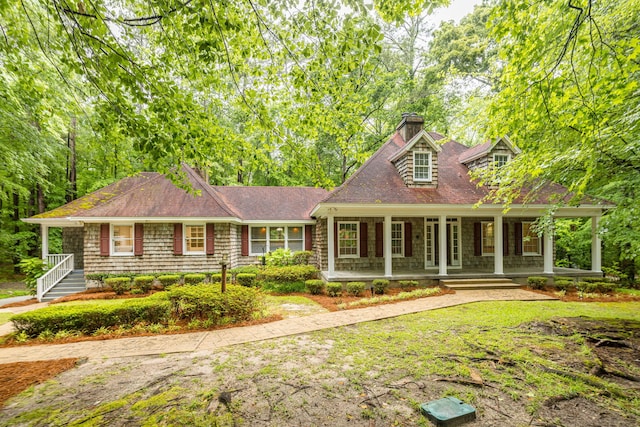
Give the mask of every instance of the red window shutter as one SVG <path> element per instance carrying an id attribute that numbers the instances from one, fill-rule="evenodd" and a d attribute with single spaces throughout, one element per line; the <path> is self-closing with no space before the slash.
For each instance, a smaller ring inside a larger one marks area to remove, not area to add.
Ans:
<path id="1" fill-rule="evenodd" d="M 538 239 L 538 243 L 540 248 L 540 254 L 543 255 L 544 255 L 544 233 L 542 237 L 541 235 Z"/>
<path id="2" fill-rule="evenodd" d="M 404 256 L 407 257 L 412 257 L 412 245 L 413 247 L 412 240 L 412 223 L 410 222 L 405 222 L 404 225 Z"/>
<path id="3" fill-rule="evenodd" d="M 174 255 L 183 255 L 183 227 L 181 223 L 174 223 L 174 234 L 173 249 Z"/>
<path id="4" fill-rule="evenodd" d="M 249 226 L 247 225 L 242 225 L 241 228 L 241 256 L 249 256 Z"/>
<path id="5" fill-rule="evenodd" d="M 305 225 L 305 248 L 303 248 L 307 251 L 312 251 L 313 249 L 313 240 L 312 229 L 312 225 Z"/>
<path id="6" fill-rule="evenodd" d="M 474 222 L 474 255 L 477 256 L 481 256 L 482 254 L 482 225 L 480 222 L 476 222 L 475 224 Z"/>
<path id="7" fill-rule="evenodd" d="M 107 222 L 100 225 L 100 256 L 110 256 L 110 226 Z"/>
<path id="8" fill-rule="evenodd" d="M 212 223 L 207 223 L 206 226 L 206 255 L 212 255 L 214 254 L 215 242 L 215 225 Z"/>
<path id="9" fill-rule="evenodd" d="M 359 238 L 360 242 L 360 257 L 364 258 L 368 257 L 368 224 L 365 222 L 361 222 L 360 225 L 360 234 Z"/>
<path id="10" fill-rule="evenodd" d="M 142 256 L 143 254 L 144 229 L 144 224 L 140 223 L 134 223 L 134 256 Z"/>
<path id="11" fill-rule="evenodd" d="M 515 252 L 514 250 L 515 255 L 522 255 L 522 243 L 523 239 L 522 230 L 522 223 L 520 222 L 516 222 L 514 231 L 515 237 Z"/>
<path id="12" fill-rule="evenodd" d="M 383 257 L 384 255 L 384 240 L 383 242 L 384 228 L 383 223 L 378 222 L 380 223 L 376 223 L 375 244 L 376 252 L 375 256 L 378 257 Z"/>
<path id="13" fill-rule="evenodd" d="M 509 241 L 508 237 L 508 233 L 509 229 L 508 223 L 503 223 L 503 256 L 508 256 L 509 254 L 508 241 Z"/>

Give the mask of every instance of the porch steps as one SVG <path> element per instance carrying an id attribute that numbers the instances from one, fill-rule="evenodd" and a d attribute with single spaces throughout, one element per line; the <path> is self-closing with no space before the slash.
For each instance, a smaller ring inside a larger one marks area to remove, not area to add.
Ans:
<path id="1" fill-rule="evenodd" d="M 512 289 L 519 288 L 520 284 L 514 283 L 511 279 L 503 278 L 505 279 L 497 278 L 490 278 L 486 279 L 441 279 L 440 284 L 450 289 L 456 290 L 501 289 Z"/>
<path id="2" fill-rule="evenodd" d="M 84 291 L 86 290 L 86 283 L 84 277 L 84 270 L 74 270 L 47 293 L 43 296 L 42 301 L 44 302 L 48 302 L 58 298 Z"/>

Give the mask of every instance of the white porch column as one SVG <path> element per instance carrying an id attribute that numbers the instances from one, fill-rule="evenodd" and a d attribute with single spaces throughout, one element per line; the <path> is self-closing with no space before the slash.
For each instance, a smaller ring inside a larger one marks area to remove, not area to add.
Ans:
<path id="1" fill-rule="evenodd" d="M 494 274 L 499 275 L 504 275 L 503 264 L 503 219 L 501 215 L 495 215 L 494 218 Z"/>
<path id="2" fill-rule="evenodd" d="M 334 238 L 334 215 L 327 215 L 327 251 L 328 273 L 328 277 L 333 278 L 335 274 L 335 264 L 334 260 L 335 256 L 334 249 L 335 245 Z"/>
<path id="3" fill-rule="evenodd" d="M 41 243 L 42 259 L 46 261 L 49 253 L 49 245 L 48 240 L 49 234 L 49 228 L 47 225 L 41 224 Z"/>
<path id="4" fill-rule="evenodd" d="M 384 252 L 385 277 L 392 277 L 392 242 L 391 244 L 392 236 L 392 216 L 384 216 L 384 236 L 383 240 Z"/>
<path id="5" fill-rule="evenodd" d="M 591 270 L 595 273 L 602 273 L 602 257 L 601 240 L 598 234 L 598 229 L 600 220 L 600 216 L 592 216 L 592 241 L 591 248 L 592 266 Z"/>
<path id="6" fill-rule="evenodd" d="M 439 275 L 444 276 L 448 275 L 447 274 L 447 219 L 446 215 L 441 215 L 438 222 L 439 226 Z"/>
<path id="7" fill-rule="evenodd" d="M 550 225 L 550 227 L 546 228 L 543 235 L 544 253 L 543 257 L 544 263 L 544 274 L 553 274 L 553 229 Z"/>

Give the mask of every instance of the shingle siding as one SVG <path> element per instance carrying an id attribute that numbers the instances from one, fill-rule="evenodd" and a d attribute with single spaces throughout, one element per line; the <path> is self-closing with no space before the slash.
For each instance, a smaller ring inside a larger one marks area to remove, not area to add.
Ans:
<path id="1" fill-rule="evenodd" d="M 438 182 L 438 153 L 424 141 L 420 141 L 414 145 L 414 147 L 394 163 L 404 183 L 410 188 L 437 188 Z M 414 181 L 414 151 L 423 152 L 431 152 L 432 177 L 432 181 L 426 182 Z"/>

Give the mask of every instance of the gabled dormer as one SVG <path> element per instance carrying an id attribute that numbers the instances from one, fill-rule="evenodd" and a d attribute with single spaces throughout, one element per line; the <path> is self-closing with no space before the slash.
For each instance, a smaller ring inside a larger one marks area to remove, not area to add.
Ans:
<path id="1" fill-rule="evenodd" d="M 511 160 L 515 156 L 522 152 L 510 140 L 507 136 L 503 136 L 492 142 L 490 141 L 470 148 L 464 152 L 459 157 L 459 161 L 467 166 L 471 170 L 480 168 L 499 167 L 503 166 Z"/>
<path id="2" fill-rule="evenodd" d="M 436 188 L 438 183 L 438 154 L 441 150 L 441 148 L 430 134 L 422 129 L 423 119 L 415 114 L 403 115 L 403 119 L 398 127 L 398 131 L 406 143 L 404 147 L 389 159 L 393 163 L 404 182 L 410 188 Z"/>

